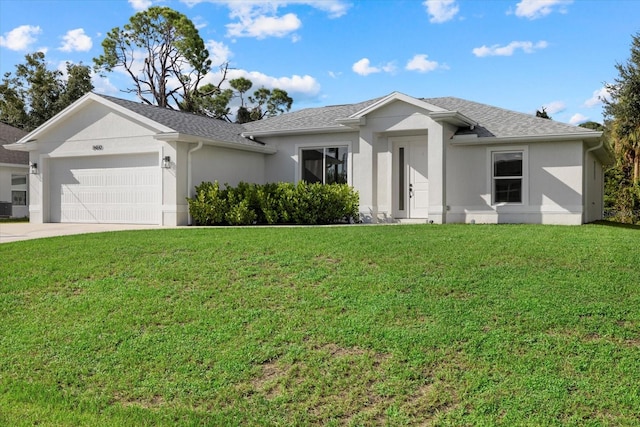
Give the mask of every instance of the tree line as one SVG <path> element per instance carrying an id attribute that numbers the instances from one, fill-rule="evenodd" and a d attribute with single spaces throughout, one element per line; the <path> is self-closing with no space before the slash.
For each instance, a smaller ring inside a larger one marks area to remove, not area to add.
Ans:
<path id="1" fill-rule="evenodd" d="M 604 127 L 605 137 L 615 157 L 615 163 L 607 169 L 605 176 L 605 207 L 610 211 L 612 219 L 627 223 L 640 224 L 640 32 L 632 36 L 629 60 L 615 65 L 618 75 L 613 82 L 605 85 L 611 99 L 603 99 L 605 120 Z"/>
<path id="2" fill-rule="evenodd" d="M 193 22 L 184 15 L 170 8 L 155 6 L 132 16 L 122 28 L 116 27 L 109 31 L 102 43 L 103 53 L 92 61 L 94 66 L 66 63 L 66 72 L 48 69 L 44 52 L 29 53 L 25 57 L 25 63 L 16 65 L 15 73 L 6 73 L 0 84 L 0 121 L 27 131 L 35 129 L 94 88 L 91 79 L 92 71 L 104 76 L 116 69 L 122 69 L 130 77 L 132 85 L 122 91 L 135 94 L 142 103 L 204 115 L 217 119 L 242 123 L 276 115 L 290 110 L 293 100 L 284 89 L 260 87 L 250 93 L 254 83 L 245 78 L 228 79 L 229 63 L 213 64 L 205 44 Z M 212 75 L 218 71 L 216 83 L 204 83 L 206 75 Z M 236 109 L 232 107 L 233 101 L 240 101 Z M 144 57 L 139 60 L 139 52 L 144 52 Z"/>

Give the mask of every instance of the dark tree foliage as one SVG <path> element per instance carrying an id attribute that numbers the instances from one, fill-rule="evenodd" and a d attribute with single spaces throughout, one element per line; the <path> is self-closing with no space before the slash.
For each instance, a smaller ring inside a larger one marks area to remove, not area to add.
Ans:
<path id="1" fill-rule="evenodd" d="M 630 57 L 625 63 L 618 63 L 614 66 L 618 72 L 618 76 L 613 83 L 605 84 L 611 99 L 603 99 L 606 130 L 611 145 L 616 157 L 616 163 L 607 172 L 607 201 L 616 219 L 623 222 L 634 223 L 640 223 L 640 32 L 632 37 Z"/>
<path id="2" fill-rule="evenodd" d="M 541 107 L 543 108 L 540 110 L 536 110 L 536 117 L 544 118 L 547 119 L 551 119 L 551 118 L 548 114 L 545 107 Z"/>
<path id="3" fill-rule="evenodd" d="M 229 80 L 229 88 L 221 90 L 220 86 L 208 85 L 203 86 L 193 98 L 196 108 L 191 112 L 229 121 L 233 121 L 231 109 L 229 105 L 233 99 L 238 99 L 240 103 L 235 114 L 235 122 L 240 123 L 254 121 L 284 113 L 290 110 L 293 100 L 285 90 L 275 88 L 271 90 L 263 87 L 258 89 L 251 95 L 247 95 L 253 85 L 251 80 L 242 77 Z"/>
<path id="4" fill-rule="evenodd" d="M 631 54 L 626 63 L 618 63 L 614 66 L 618 72 L 618 76 L 613 83 L 605 85 L 610 94 L 611 100 L 603 99 L 605 117 L 610 125 L 615 151 L 622 160 L 629 163 L 633 166 L 633 182 L 640 184 L 640 32 L 632 37 Z"/>
<path id="5" fill-rule="evenodd" d="M 235 117 L 237 122 L 247 122 L 278 114 L 289 110 L 293 101 L 283 89 L 270 90 L 262 88 L 247 98 L 252 82 L 245 78 L 231 79 L 226 86 L 229 63 L 220 64 L 220 78 L 217 84 L 212 83 L 202 84 L 204 78 L 211 70 L 212 63 L 204 42 L 192 21 L 184 15 L 170 8 L 154 6 L 142 12 L 136 13 L 123 28 L 113 28 L 102 43 L 103 54 L 94 60 L 96 71 L 110 72 L 117 68 L 123 68 L 133 81 L 133 86 L 124 91 L 136 94 L 143 103 L 168 108 L 174 108 L 232 122 L 233 113 L 230 105 L 236 97 L 241 102 Z"/>
<path id="6" fill-rule="evenodd" d="M 16 74 L 6 73 L 0 85 L 0 121 L 27 131 L 31 131 L 48 120 L 85 94 L 93 89 L 90 67 L 79 64 L 66 63 L 67 78 L 61 71 L 47 69 L 45 54 L 41 52 L 25 55 L 25 63 L 16 65 Z"/>
<path id="7" fill-rule="evenodd" d="M 192 108 L 191 94 L 196 93 L 200 83 L 211 67 L 211 61 L 203 40 L 193 22 L 184 15 L 170 8 L 155 6 L 135 14 L 123 28 L 116 27 L 112 29 L 102 43 L 103 54 L 94 60 L 96 70 L 110 72 L 115 68 L 122 67 L 133 80 L 134 86 L 126 90 L 137 95 L 142 102 L 166 108 L 172 108 L 180 104 L 188 110 Z M 144 60 L 138 60 L 139 51 L 144 54 Z"/>

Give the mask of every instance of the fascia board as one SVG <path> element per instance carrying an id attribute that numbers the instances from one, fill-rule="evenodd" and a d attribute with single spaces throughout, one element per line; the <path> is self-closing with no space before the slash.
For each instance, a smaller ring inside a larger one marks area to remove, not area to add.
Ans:
<path id="1" fill-rule="evenodd" d="M 6 167 L 20 169 L 28 169 L 29 167 L 29 165 L 22 164 L 8 163 L 0 163 L 0 167 Z"/>
<path id="2" fill-rule="evenodd" d="M 182 134 L 175 132 L 156 134 L 154 138 L 161 141 L 168 142 L 175 142 L 196 143 L 203 142 L 205 145 L 214 146 L 239 150 L 255 152 L 266 154 L 273 154 L 277 152 L 276 148 L 271 146 L 265 145 L 261 147 L 240 144 L 210 139 L 189 135 Z"/>
<path id="3" fill-rule="evenodd" d="M 597 133 L 585 135 L 584 133 L 558 134 L 542 135 L 517 136 L 511 137 L 485 137 L 456 139 L 455 137 L 450 140 L 452 145 L 458 145 L 462 146 L 467 145 L 504 144 L 511 143 L 542 142 L 584 141 L 587 142 L 591 141 L 595 142 L 600 140 L 602 132 L 597 132 Z"/>
<path id="4" fill-rule="evenodd" d="M 355 129 L 366 125 L 366 116 L 360 116 L 362 117 L 348 118 L 338 119 L 335 121 L 339 124 Z"/>
<path id="5" fill-rule="evenodd" d="M 309 128 L 280 130 L 247 132 L 241 133 L 241 136 L 248 138 L 253 137 L 265 137 L 278 136 L 301 135 L 307 134 L 328 133 L 341 133 L 354 132 L 354 129 L 344 126 L 339 126 L 337 127 Z"/>
<path id="6" fill-rule="evenodd" d="M 18 141 L 18 142 L 10 144 L 3 145 L 4 148 L 9 150 L 16 151 L 22 151 L 26 152 L 33 151 L 37 149 L 37 142 L 33 141 L 22 142 L 22 143 Z"/>
<path id="7" fill-rule="evenodd" d="M 479 124 L 477 122 L 457 111 L 436 111 L 430 113 L 429 117 L 436 121 L 443 121 L 458 126 L 476 126 Z"/>

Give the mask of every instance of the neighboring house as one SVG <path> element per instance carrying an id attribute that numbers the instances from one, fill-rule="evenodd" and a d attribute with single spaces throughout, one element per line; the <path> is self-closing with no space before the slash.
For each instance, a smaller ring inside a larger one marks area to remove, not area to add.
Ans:
<path id="1" fill-rule="evenodd" d="M 24 137 L 28 133 L 22 130 L 0 122 L 0 216 L 6 217 L 7 216 L 18 218 L 26 217 L 29 213 L 28 206 L 28 172 L 29 154 L 24 152 L 7 150 L 2 145 L 14 143 Z"/>
<path id="2" fill-rule="evenodd" d="M 418 99 L 399 93 L 359 103 L 306 109 L 242 125 L 89 93 L 8 149 L 29 152 L 31 162 L 38 165 L 30 180 L 30 217 L 32 222 L 147 223 L 165 225 L 189 224 L 187 197 L 193 196 L 195 185 L 207 180 L 234 185 L 241 181 L 257 183 L 285 181 L 346 182 L 359 191 L 361 219 L 366 222 L 442 222 L 582 224 L 603 218 L 603 165 L 613 160 L 599 132 L 456 98 Z"/>

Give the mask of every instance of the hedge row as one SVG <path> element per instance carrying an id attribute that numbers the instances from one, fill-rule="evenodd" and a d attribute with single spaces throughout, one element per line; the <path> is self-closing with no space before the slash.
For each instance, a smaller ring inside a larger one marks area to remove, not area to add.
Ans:
<path id="1" fill-rule="evenodd" d="M 237 187 L 231 187 L 226 184 L 223 190 L 217 182 L 204 182 L 196 187 L 196 194 L 194 198 L 188 198 L 189 210 L 195 225 L 237 225 L 260 224 L 327 224 L 353 221 L 358 218 L 359 202 L 358 193 L 346 184 L 335 184 L 325 185 L 317 183 L 310 184 L 302 181 L 297 184 L 287 183 L 273 183 L 262 185 L 240 182 Z"/>

